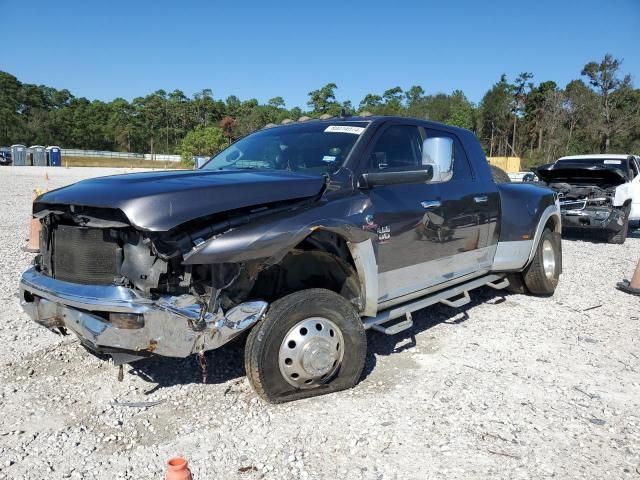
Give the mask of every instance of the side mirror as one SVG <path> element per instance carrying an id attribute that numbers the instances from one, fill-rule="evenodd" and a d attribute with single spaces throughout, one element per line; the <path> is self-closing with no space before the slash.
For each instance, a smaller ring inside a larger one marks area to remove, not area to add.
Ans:
<path id="1" fill-rule="evenodd" d="M 363 173 L 358 180 L 358 187 L 364 189 L 376 186 L 392 185 L 399 184 L 406 184 L 425 183 L 431 181 L 433 174 L 433 168 L 429 165 L 425 165 L 423 169 L 419 170 L 391 171 L 391 169 L 378 172 Z"/>
<path id="2" fill-rule="evenodd" d="M 447 182 L 453 177 L 453 139 L 448 137 L 433 137 L 424 139 L 422 153 L 422 162 L 423 166 L 431 165 L 433 169 L 433 174 L 430 183 L 436 183 Z"/>
<path id="3" fill-rule="evenodd" d="M 240 157 L 240 151 L 236 149 L 236 150 L 233 151 L 226 155 L 225 160 L 228 162 L 232 162 L 236 160 Z"/>

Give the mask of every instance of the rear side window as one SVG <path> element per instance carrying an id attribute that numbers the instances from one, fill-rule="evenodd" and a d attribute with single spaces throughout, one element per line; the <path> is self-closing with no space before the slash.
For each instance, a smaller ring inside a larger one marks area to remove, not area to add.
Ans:
<path id="1" fill-rule="evenodd" d="M 427 138 L 436 137 L 446 137 L 452 139 L 454 147 L 454 155 L 453 176 L 450 181 L 458 181 L 473 180 L 473 174 L 468 159 L 460 141 L 456 136 L 449 133 L 448 132 L 425 128 L 426 136 Z"/>

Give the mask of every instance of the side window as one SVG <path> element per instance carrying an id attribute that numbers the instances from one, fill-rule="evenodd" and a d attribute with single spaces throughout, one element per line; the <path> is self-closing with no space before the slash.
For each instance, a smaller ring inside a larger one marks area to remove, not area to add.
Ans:
<path id="1" fill-rule="evenodd" d="M 464 149 L 458 138 L 454 135 L 447 132 L 430 129 L 425 129 L 427 138 L 432 137 L 447 137 L 453 139 L 454 150 L 453 154 L 454 158 L 453 163 L 453 176 L 450 181 L 457 181 L 472 180 L 473 177 L 469 162 Z"/>
<path id="2" fill-rule="evenodd" d="M 369 169 L 378 170 L 406 168 L 420 168 L 422 156 L 422 139 L 417 126 L 395 125 L 386 129 L 378 139 L 375 144 L 370 156 L 369 163 Z"/>

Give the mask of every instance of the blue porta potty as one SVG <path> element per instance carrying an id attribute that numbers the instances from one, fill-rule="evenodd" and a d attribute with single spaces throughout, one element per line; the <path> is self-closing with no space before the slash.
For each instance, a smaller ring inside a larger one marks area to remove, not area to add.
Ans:
<path id="1" fill-rule="evenodd" d="M 48 160 L 48 164 L 53 167 L 58 167 L 62 165 L 61 158 L 61 151 L 60 147 L 56 146 L 50 146 L 46 148 Z"/>

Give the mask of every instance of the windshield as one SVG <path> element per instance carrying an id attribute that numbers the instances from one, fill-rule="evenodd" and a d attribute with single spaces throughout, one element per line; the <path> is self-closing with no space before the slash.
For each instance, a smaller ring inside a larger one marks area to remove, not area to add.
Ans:
<path id="1" fill-rule="evenodd" d="M 596 159 L 574 159 L 558 160 L 555 165 L 560 168 L 588 168 L 593 167 L 616 170 L 623 174 L 623 175 L 628 178 L 629 170 L 628 160 L 624 159 L 613 159 L 600 158 Z"/>
<path id="2" fill-rule="evenodd" d="M 215 156 L 201 168 L 205 169 L 260 169 L 287 170 L 319 175 L 336 171 L 344 162 L 359 137 L 365 130 L 368 122 L 314 122 L 306 124 L 297 124 L 284 127 L 275 127 L 258 131 L 238 141 Z"/>

